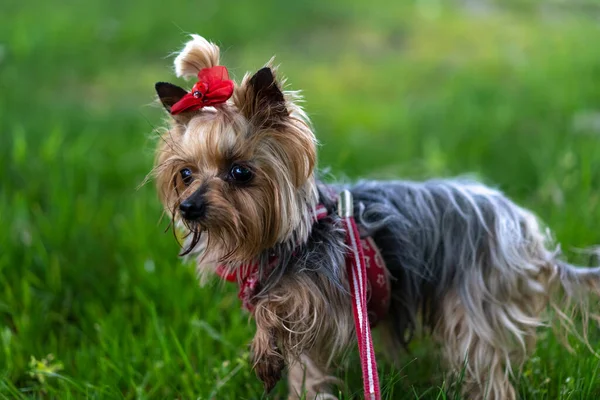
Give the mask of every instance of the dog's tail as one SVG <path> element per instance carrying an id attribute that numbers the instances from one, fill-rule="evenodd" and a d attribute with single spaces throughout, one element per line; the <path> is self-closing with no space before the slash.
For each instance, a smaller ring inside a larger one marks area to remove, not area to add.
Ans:
<path id="1" fill-rule="evenodd" d="M 585 267 L 573 265 L 561 259 L 556 258 L 554 262 L 557 280 L 565 293 L 557 299 L 552 299 L 550 303 L 556 314 L 558 324 L 554 325 L 560 328 L 558 335 L 568 349 L 572 350 L 567 339 L 567 334 L 572 334 L 582 342 L 595 354 L 600 357 L 598 353 L 590 344 L 588 340 L 588 332 L 591 321 L 600 322 L 600 316 L 598 306 L 600 298 L 600 266 L 592 267 Z M 600 248 L 585 252 L 593 256 L 597 261 L 600 256 Z"/>

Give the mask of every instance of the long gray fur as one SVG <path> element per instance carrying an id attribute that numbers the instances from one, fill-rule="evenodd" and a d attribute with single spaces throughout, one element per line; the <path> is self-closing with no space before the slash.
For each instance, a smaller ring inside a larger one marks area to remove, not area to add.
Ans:
<path id="1" fill-rule="evenodd" d="M 523 211 L 499 192 L 475 182 L 463 180 L 433 180 L 424 182 L 397 181 L 389 182 L 362 182 L 351 188 L 356 204 L 355 213 L 367 236 L 372 236 L 380 249 L 392 276 L 392 316 L 397 337 L 405 346 L 413 336 L 418 312 L 422 311 L 424 324 L 431 326 L 436 319 L 437 305 L 447 290 L 461 287 L 464 275 L 470 268 L 491 267 L 493 262 L 478 262 L 477 257 L 491 258 L 488 239 L 497 232 L 499 223 L 514 233 L 519 232 L 518 239 L 526 240 L 521 230 Z M 524 241 L 516 246 L 523 247 Z"/>
<path id="2" fill-rule="evenodd" d="M 405 346 L 413 337 L 419 313 L 425 326 L 433 329 L 441 300 L 448 290 L 456 290 L 472 314 L 482 313 L 482 299 L 470 292 L 469 284 L 475 275 L 485 297 L 485 278 L 492 268 L 512 270 L 513 274 L 498 274 L 507 277 L 523 274 L 539 265 L 549 263 L 561 266 L 565 275 L 600 273 L 592 269 L 576 269 L 558 258 L 559 250 L 548 236 L 543 237 L 544 247 L 533 250 L 529 246 L 539 241 L 537 229 L 531 231 L 531 223 L 537 224 L 535 216 L 530 212 L 516 205 L 499 191 L 473 181 L 464 179 L 442 179 L 422 182 L 404 181 L 362 181 L 352 185 L 319 185 L 320 202 L 330 210 L 330 217 L 316 223 L 306 244 L 300 248 L 283 244 L 262 257 L 263 270 L 271 272 L 258 296 L 267 294 L 270 287 L 286 274 L 309 270 L 328 276 L 331 284 L 340 288 L 344 287 L 343 257 L 346 251 L 343 231 L 336 213 L 335 193 L 348 188 L 354 196 L 355 215 L 362 235 L 372 236 L 379 248 L 391 275 L 392 299 L 390 314 L 397 339 Z M 266 268 L 269 258 L 274 254 L 278 256 L 278 269 Z M 502 301 L 502 293 L 495 293 L 494 298 L 487 298 L 490 302 Z M 505 282 L 508 289 L 512 282 Z M 548 251 L 546 246 L 555 247 Z"/>

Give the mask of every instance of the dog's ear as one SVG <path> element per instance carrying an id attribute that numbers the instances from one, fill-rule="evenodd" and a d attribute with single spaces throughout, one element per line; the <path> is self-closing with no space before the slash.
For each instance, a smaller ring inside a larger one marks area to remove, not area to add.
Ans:
<path id="1" fill-rule="evenodd" d="M 173 84 L 165 82 L 156 82 L 155 87 L 158 96 L 165 109 L 174 120 L 181 124 L 187 124 L 194 113 L 188 112 L 182 112 L 176 115 L 171 114 L 171 110 L 172 106 L 188 93 L 185 89 Z"/>
<path id="2" fill-rule="evenodd" d="M 250 79 L 249 84 L 253 91 L 254 97 L 254 104 L 256 108 L 265 107 L 269 108 L 270 111 L 280 116 L 284 116 L 288 114 L 285 104 L 285 99 L 272 70 L 268 67 L 264 67 L 254 74 Z"/>
<path id="3" fill-rule="evenodd" d="M 285 98 L 273 71 L 270 67 L 264 67 L 253 75 L 245 77 L 241 86 L 234 96 L 234 101 L 244 116 L 256 125 L 261 127 L 268 126 L 275 124 L 289 115 Z"/>
<path id="4" fill-rule="evenodd" d="M 160 100 L 166 110 L 170 113 L 172 106 L 180 100 L 184 96 L 188 93 L 185 89 L 173 84 L 165 82 L 157 82 L 155 85 L 155 89 Z"/>

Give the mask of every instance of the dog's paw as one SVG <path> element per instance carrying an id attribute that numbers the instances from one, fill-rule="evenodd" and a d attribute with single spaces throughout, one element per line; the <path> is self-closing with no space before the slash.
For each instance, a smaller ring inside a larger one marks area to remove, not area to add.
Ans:
<path id="1" fill-rule="evenodd" d="M 255 362 L 255 370 L 258 377 L 263 383 L 265 391 L 265 393 L 269 393 L 281 378 L 284 367 L 284 359 L 278 354 L 272 354 L 263 356 Z"/>

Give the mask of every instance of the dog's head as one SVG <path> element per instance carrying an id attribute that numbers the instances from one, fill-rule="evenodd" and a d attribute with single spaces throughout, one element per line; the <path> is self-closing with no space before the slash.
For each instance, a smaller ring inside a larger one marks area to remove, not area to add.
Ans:
<path id="1" fill-rule="evenodd" d="M 188 232 L 188 239 L 182 253 L 196 251 L 200 241 L 204 242 L 204 256 L 215 262 L 244 262 L 256 257 L 263 251 L 285 241 L 303 241 L 307 235 L 306 226 L 317 198 L 313 174 L 316 161 L 316 143 L 308 118 L 297 103 L 298 97 L 294 92 L 284 92 L 272 66 L 268 65 L 254 74 L 247 74 L 239 85 L 228 79 L 227 70 L 219 66 L 219 47 L 201 37 L 194 35 L 175 59 L 176 76 L 187 78 L 197 76 L 199 80 L 190 92 L 173 84 L 160 82 L 155 85 L 158 96 L 169 115 L 170 121 L 159 142 L 154 173 L 160 198 L 176 224 L 184 227 Z"/>

